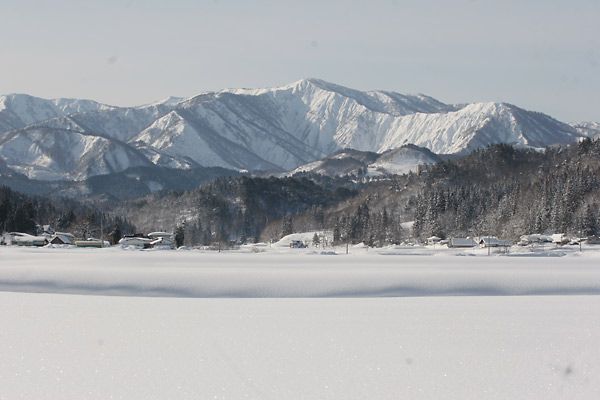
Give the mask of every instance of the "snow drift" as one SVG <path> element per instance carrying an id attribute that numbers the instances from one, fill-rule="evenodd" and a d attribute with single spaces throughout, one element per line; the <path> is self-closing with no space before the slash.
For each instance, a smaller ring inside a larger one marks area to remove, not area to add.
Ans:
<path id="1" fill-rule="evenodd" d="M 373 251 L 360 254 L 325 256 L 311 250 L 287 249 L 281 252 L 251 253 L 222 253 L 191 251 L 126 251 L 119 249 L 10 249 L 1 249 L 0 274 L 0 291 L 12 291 L 140 296 L 261 298 L 278 297 L 365 297 L 507 295 L 545 295 L 600 294 L 600 271 L 597 267 L 598 257 L 575 256 L 546 258 L 524 257 L 461 257 L 446 255 L 432 257 L 381 255 Z"/>

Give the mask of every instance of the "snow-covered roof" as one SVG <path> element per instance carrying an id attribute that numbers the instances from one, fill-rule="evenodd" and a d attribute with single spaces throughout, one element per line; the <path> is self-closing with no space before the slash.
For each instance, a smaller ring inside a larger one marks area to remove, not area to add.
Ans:
<path id="1" fill-rule="evenodd" d="M 547 242 L 552 240 L 552 237 L 548 235 L 540 234 L 529 234 L 520 236 L 520 241 L 534 242 Z"/>
<path id="2" fill-rule="evenodd" d="M 118 243 L 124 245 L 142 245 L 149 244 L 154 240 L 152 239 L 140 237 L 124 237 L 120 239 Z"/>
<path id="3" fill-rule="evenodd" d="M 451 238 L 450 241 L 450 245 L 453 246 L 466 246 L 471 247 L 476 245 L 475 241 L 471 238 Z"/>
<path id="4" fill-rule="evenodd" d="M 26 234 L 19 234 L 19 236 L 15 236 L 14 238 L 15 242 L 20 243 L 41 243 L 46 241 L 48 239 L 44 236 L 37 236 Z"/>
<path id="5" fill-rule="evenodd" d="M 166 245 L 171 246 L 175 243 L 174 242 L 171 238 L 165 237 L 160 237 L 156 239 L 151 241 L 150 243 L 152 246 L 159 245 Z"/>
<path id="6" fill-rule="evenodd" d="M 57 238 L 65 244 L 73 244 L 75 239 L 73 234 L 69 233 L 61 232 L 56 232 L 50 241 L 52 241 Z"/>

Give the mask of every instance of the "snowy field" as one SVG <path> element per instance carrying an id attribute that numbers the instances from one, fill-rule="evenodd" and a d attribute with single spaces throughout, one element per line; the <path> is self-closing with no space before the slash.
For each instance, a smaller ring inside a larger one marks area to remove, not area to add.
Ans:
<path id="1" fill-rule="evenodd" d="M 347 256 L 341 248 L 333 255 L 311 249 L 245 248 L 235 252 L 169 251 L 129 251 L 118 249 L 0 248 L 0 399 L 541 399 L 600 399 L 600 249 L 586 248 L 580 253 L 572 249 L 515 250 L 508 256 L 488 255 L 482 250 L 459 251 L 428 248 L 351 249 Z"/>

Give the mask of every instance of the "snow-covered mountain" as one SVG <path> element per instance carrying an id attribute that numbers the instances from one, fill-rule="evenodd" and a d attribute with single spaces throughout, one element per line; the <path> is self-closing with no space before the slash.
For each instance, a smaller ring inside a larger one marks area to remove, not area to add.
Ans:
<path id="1" fill-rule="evenodd" d="M 36 123 L 50 119 L 75 113 L 98 111 L 106 111 L 116 108 L 108 105 L 101 104 L 91 100 L 71 99 L 63 98 L 48 100 L 24 94 L 11 94 L 0 96 L 0 132 L 21 128 Z"/>
<path id="2" fill-rule="evenodd" d="M 24 95 L 0 96 L 0 156 L 8 166 L 29 176 L 48 179 L 82 177 L 146 163 L 177 168 L 191 168 L 199 166 L 217 166 L 234 169 L 287 171 L 328 156 L 343 148 L 380 153 L 409 144 L 425 147 L 435 153 L 461 153 L 496 143 L 508 143 L 520 146 L 539 147 L 573 142 L 585 134 L 576 128 L 540 113 L 527 111 L 513 105 L 502 103 L 476 103 L 464 105 L 449 105 L 424 95 L 406 95 L 385 91 L 358 91 L 316 79 L 305 79 L 284 86 L 264 89 L 231 89 L 205 93 L 188 99 L 170 98 L 140 107 L 113 107 L 87 100 L 58 99 L 46 100 Z M 73 142 L 97 143 L 84 148 L 91 159 L 98 160 L 99 166 L 78 165 L 82 147 Z M 57 130 L 71 138 L 80 138 L 55 142 Z"/>
<path id="3" fill-rule="evenodd" d="M 600 123 L 596 122 L 582 122 L 573 124 L 574 128 L 585 137 L 596 138 L 600 138 Z"/>
<path id="4" fill-rule="evenodd" d="M 118 172 L 131 167 L 151 165 L 150 161 L 139 151 L 121 142 L 104 137 L 89 135 L 71 130 L 40 128 L 33 126 L 20 130 L 7 132 L 0 137 L 0 152 L 5 163 L 14 171 L 22 174 L 30 178 L 45 180 L 79 180 L 96 175 Z"/>
<path id="5" fill-rule="evenodd" d="M 385 151 L 373 163 L 369 164 L 369 172 L 372 174 L 378 173 L 393 174 L 403 174 L 416 171 L 420 165 L 425 165 L 434 164 L 441 161 L 440 157 L 426 148 L 421 147 L 410 144 L 401 147 Z"/>
<path id="6" fill-rule="evenodd" d="M 419 165 L 427 165 L 436 163 L 440 161 L 440 157 L 425 148 L 409 144 L 397 148 L 388 150 L 382 153 L 368 152 L 350 149 L 341 150 L 326 158 L 303 165 L 285 174 L 291 176 L 298 173 L 309 172 L 329 176 L 361 175 L 374 176 L 382 175 L 403 174 L 413 171 L 417 171 Z"/>
<path id="7" fill-rule="evenodd" d="M 334 177 L 336 176 L 357 175 L 364 173 L 369 165 L 377 160 L 380 154 L 373 152 L 368 152 L 351 149 L 343 149 L 331 155 L 319 160 L 302 165 L 293 170 L 282 175 L 291 176 L 300 173 L 312 173 Z"/>

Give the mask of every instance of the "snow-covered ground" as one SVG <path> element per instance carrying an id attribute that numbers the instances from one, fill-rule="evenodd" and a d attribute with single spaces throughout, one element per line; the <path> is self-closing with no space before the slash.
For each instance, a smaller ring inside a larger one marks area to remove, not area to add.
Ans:
<path id="1" fill-rule="evenodd" d="M 173 251 L 128 251 L 120 249 L 85 249 L 0 247 L 0 399 L 400 399 L 600 399 L 600 251 L 585 247 L 581 254 L 573 249 L 513 252 L 510 256 L 487 256 L 485 252 L 426 248 L 390 248 L 377 251 L 351 247 L 349 256 L 340 247 L 333 256 L 314 249 L 257 246 L 233 252 Z"/>

